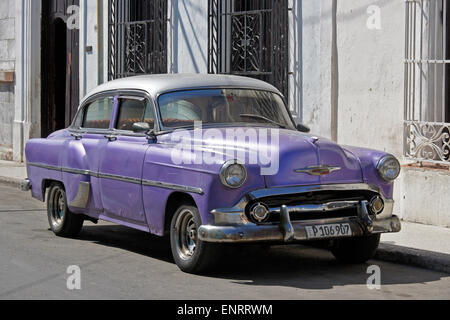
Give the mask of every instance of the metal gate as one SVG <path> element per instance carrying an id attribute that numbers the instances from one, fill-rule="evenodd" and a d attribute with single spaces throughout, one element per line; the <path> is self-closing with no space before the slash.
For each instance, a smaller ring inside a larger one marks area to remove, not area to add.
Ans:
<path id="1" fill-rule="evenodd" d="M 111 0 L 109 7 L 109 80 L 141 74 L 152 74 L 167 73 L 167 0 Z"/>
<path id="2" fill-rule="evenodd" d="M 288 51 L 288 0 L 209 0 L 209 73 L 219 73 L 248 76 L 260 79 L 273 84 L 288 98 L 288 70 L 289 66 Z"/>

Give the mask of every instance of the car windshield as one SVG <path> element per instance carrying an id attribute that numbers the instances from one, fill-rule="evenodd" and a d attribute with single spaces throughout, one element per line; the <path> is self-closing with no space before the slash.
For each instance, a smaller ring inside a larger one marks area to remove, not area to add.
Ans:
<path id="1" fill-rule="evenodd" d="M 164 128 L 175 128 L 190 127 L 194 126 L 195 122 L 202 122 L 203 125 L 256 125 L 282 128 L 295 129 L 293 123 L 282 99 L 279 95 L 271 92 L 259 90 L 239 89 L 208 89 L 206 90 L 196 90 L 168 93 L 160 96 L 159 101 L 159 106 L 162 122 Z"/>

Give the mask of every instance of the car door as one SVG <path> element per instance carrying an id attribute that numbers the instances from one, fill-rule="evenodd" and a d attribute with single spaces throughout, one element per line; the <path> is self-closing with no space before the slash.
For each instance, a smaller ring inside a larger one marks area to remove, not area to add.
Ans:
<path id="1" fill-rule="evenodd" d="M 146 220 L 142 194 L 142 178 L 144 159 L 149 143 L 145 134 L 133 133 L 133 123 L 146 122 L 150 124 L 150 129 L 154 127 L 154 117 L 153 106 L 145 96 L 137 94 L 131 95 L 127 94 L 118 97 L 116 116 L 112 135 L 106 144 L 101 156 L 99 172 L 101 196 L 105 215 L 113 221 L 120 222 L 141 230 L 148 231 Z"/>
<path id="2" fill-rule="evenodd" d="M 98 177 L 100 156 L 102 151 L 106 145 L 105 135 L 109 133 L 113 115 L 114 103 L 114 98 L 112 94 L 104 93 L 90 99 L 83 105 L 78 114 L 73 126 L 70 128 L 71 138 L 67 141 L 67 145 L 62 156 L 63 180 L 66 187 L 69 205 L 73 210 L 88 213 L 94 213 L 101 214 L 103 207 L 100 195 L 99 182 Z M 82 183 L 89 186 L 81 191 Z M 88 198 L 82 192 L 89 192 Z"/>

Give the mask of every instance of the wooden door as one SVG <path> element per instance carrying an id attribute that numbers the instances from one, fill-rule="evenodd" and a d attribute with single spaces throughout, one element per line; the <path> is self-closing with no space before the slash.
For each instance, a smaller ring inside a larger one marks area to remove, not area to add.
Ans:
<path id="1" fill-rule="evenodd" d="M 79 0 L 42 0 L 42 38 L 41 85 L 42 89 L 41 102 L 42 137 L 46 137 L 53 132 L 68 127 L 72 121 L 76 113 L 79 102 L 79 29 L 70 24 L 69 28 L 66 22 L 78 12 L 79 4 Z"/>

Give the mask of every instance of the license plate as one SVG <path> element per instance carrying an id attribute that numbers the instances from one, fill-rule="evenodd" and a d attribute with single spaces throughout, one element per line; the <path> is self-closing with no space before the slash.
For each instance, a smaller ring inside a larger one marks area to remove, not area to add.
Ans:
<path id="1" fill-rule="evenodd" d="M 353 233 L 350 224 L 330 224 L 328 225 L 322 225 L 310 226 L 306 227 L 307 235 L 308 239 L 318 239 L 327 238 L 344 237 L 348 237 L 353 235 Z"/>

